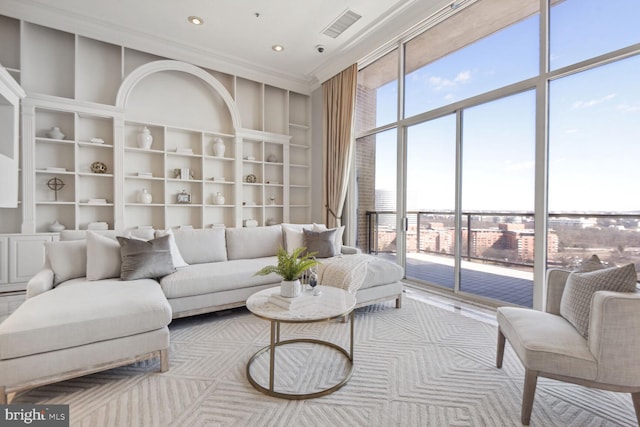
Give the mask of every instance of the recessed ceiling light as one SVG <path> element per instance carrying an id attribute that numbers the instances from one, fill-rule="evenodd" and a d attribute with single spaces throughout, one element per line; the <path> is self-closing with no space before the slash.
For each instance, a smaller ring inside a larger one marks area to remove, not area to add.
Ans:
<path id="1" fill-rule="evenodd" d="M 204 22 L 205 21 L 201 18 L 197 16 L 189 16 L 188 19 L 189 22 L 195 25 L 202 25 Z"/>
<path id="2" fill-rule="evenodd" d="M 281 45 L 280 45 L 277 44 L 272 46 L 272 49 L 277 52 L 280 52 L 284 50 L 284 47 Z"/>

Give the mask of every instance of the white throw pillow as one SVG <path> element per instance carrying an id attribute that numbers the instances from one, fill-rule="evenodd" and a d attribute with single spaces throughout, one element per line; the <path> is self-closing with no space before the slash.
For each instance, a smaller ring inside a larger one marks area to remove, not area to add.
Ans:
<path id="1" fill-rule="evenodd" d="M 345 226 L 341 226 L 336 228 L 335 243 L 335 253 L 340 255 L 342 249 L 343 241 L 343 235 L 345 230 Z M 329 229 L 323 224 L 319 224 L 313 223 L 313 231 L 325 231 Z"/>
<path id="2" fill-rule="evenodd" d="M 86 275 L 87 259 L 87 247 L 86 240 L 78 240 L 74 241 L 65 241 L 45 242 L 45 248 L 46 254 L 54 274 L 54 285 L 56 285 L 70 279 L 83 277 Z"/>
<path id="3" fill-rule="evenodd" d="M 284 236 L 284 249 L 290 254 L 297 248 L 304 246 L 304 240 L 303 229 L 312 230 L 313 228 L 313 224 L 281 224 Z"/>
<path id="4" fill-rule="evenodd" d="M 166 230 L 159 230 L 155 232 L 156 237 L 161 237 L 165 235 L 170 235 L 169 239 L 170 251 L 174 267 L 177 268 L 185 267 L 189 265 L 184 259 L 181 254 L 176 242 L 172 229 L 168 229 Z"/>
<path id="5" fill-rule="evenodd" d="M 86 234 L 86 276 L 88 280 L 92 281 L 110 278 L 116 278 L 120 277 L 121 271 L 121 260 L 120 245 L 116 239 L 99 234 L 92 231 L 88 230 Z"/>

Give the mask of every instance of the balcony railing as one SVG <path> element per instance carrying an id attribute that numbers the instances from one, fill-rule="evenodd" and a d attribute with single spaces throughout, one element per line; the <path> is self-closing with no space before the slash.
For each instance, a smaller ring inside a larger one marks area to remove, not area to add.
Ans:
<path id="1" fill-rule="evenodd" d="M 532 306 L 534 233 L 533 228 L 534 216 L 532 212 L 473 212 L 462 212 L 461 242 L 462 272 L 461 290 L 491 298 Z M 592 254 L 597 254 L 603 262 L 613 265 L 632 263 L 640 266 L 640 214 L 616 213 L 551 213 L 548 220 L 547 267 L 574 268 Z M 408 213 L 407 234 L 407 277 L 453 289 L 453 259 L 455 252 L 456 235 L 453 211 L 412 211 Z M 396 211 L 368 211 L 366 237 L 360 234 L 359 246 L 370 253 L 388 256 L 396 252 Z"/>

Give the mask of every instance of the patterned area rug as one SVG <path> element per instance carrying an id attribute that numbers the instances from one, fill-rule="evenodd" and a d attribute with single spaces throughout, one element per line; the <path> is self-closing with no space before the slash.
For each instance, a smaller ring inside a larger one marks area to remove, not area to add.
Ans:
<path id="1" fill-rule="evenodd" d="M 244 309 L 177 320 L 171 326 L 170 370 L 163 374 L 157 372 L 157 361 L 138 364 L 39 388 L 18 396 L 14 403 L 69 403 L 72 426 L 440 426 L 519 426 L 523 370 L 511 348 L 507 346 L 503 369 L 495 369 L 496 326 L 494 322 L 470 317 L 457 310 L 406 298 L 402 309 L 394 309 L 392 303 L 379 304 L 357 310 L 355 324 L 355 367 L 352 378 L 343 388 L 326 397 L 295 401 L 269 397 L 256 391 L 246 379 L 246 363 L 253 354 L 269 342 L 269 323 L 254 316 Z M 531 426 L 636 426 L 630 395 L 600 391 L 540 378 L 533 409 Z M 344 358 L 336 352 L 314 344 L 295 344 L 278 355 L 276 387 L 288 391 L 315 391 L 313 387 L 334 385 L 346 371 Z M 328 340 L 348 347 L 349 323 L 329 322 L 320 324 L 282 325 L 282 339 L 308 337 Z M 253 368 L 255 378 L 266 378 L 267 356 L 261 356 Z"/>

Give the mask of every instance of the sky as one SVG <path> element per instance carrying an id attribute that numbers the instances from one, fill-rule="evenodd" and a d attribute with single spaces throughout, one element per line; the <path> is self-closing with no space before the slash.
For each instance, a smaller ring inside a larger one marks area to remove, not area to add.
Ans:
<path id="1" fill-rule="evenodd" d="M 635 194 L 640 175 L 640 89 L 640 57 L 636 56 L 552 81 L 550 85 L 549 168 L 549 211 L 640 211 L 640 199 Z M 535 94 L 533 90 L 463 110 L 463 127 L 462 210 L 483 210 L 532 211 L 534 206 Z M 405 81 L 405 108 L 407 117 L 538 75 L 538 38 L 539 17 L 535 15 L 409 74 Z M 640 13 L 640 0 L 566 0 L 551 9 L 550 68 L 557 69 L 640 41 L 640 27 L 636 21 Z M 452 210 L 454 206 L 456 117 L 448 116 L 408 128 L 408 209 Z M 396 130 L 391 130 L 377 135 L 378 149 L 376 189 L 393 189 L 396 181 Z M 395 121 L 397 84 L 393 82 L 379 89 L 377 126 Z"/>

